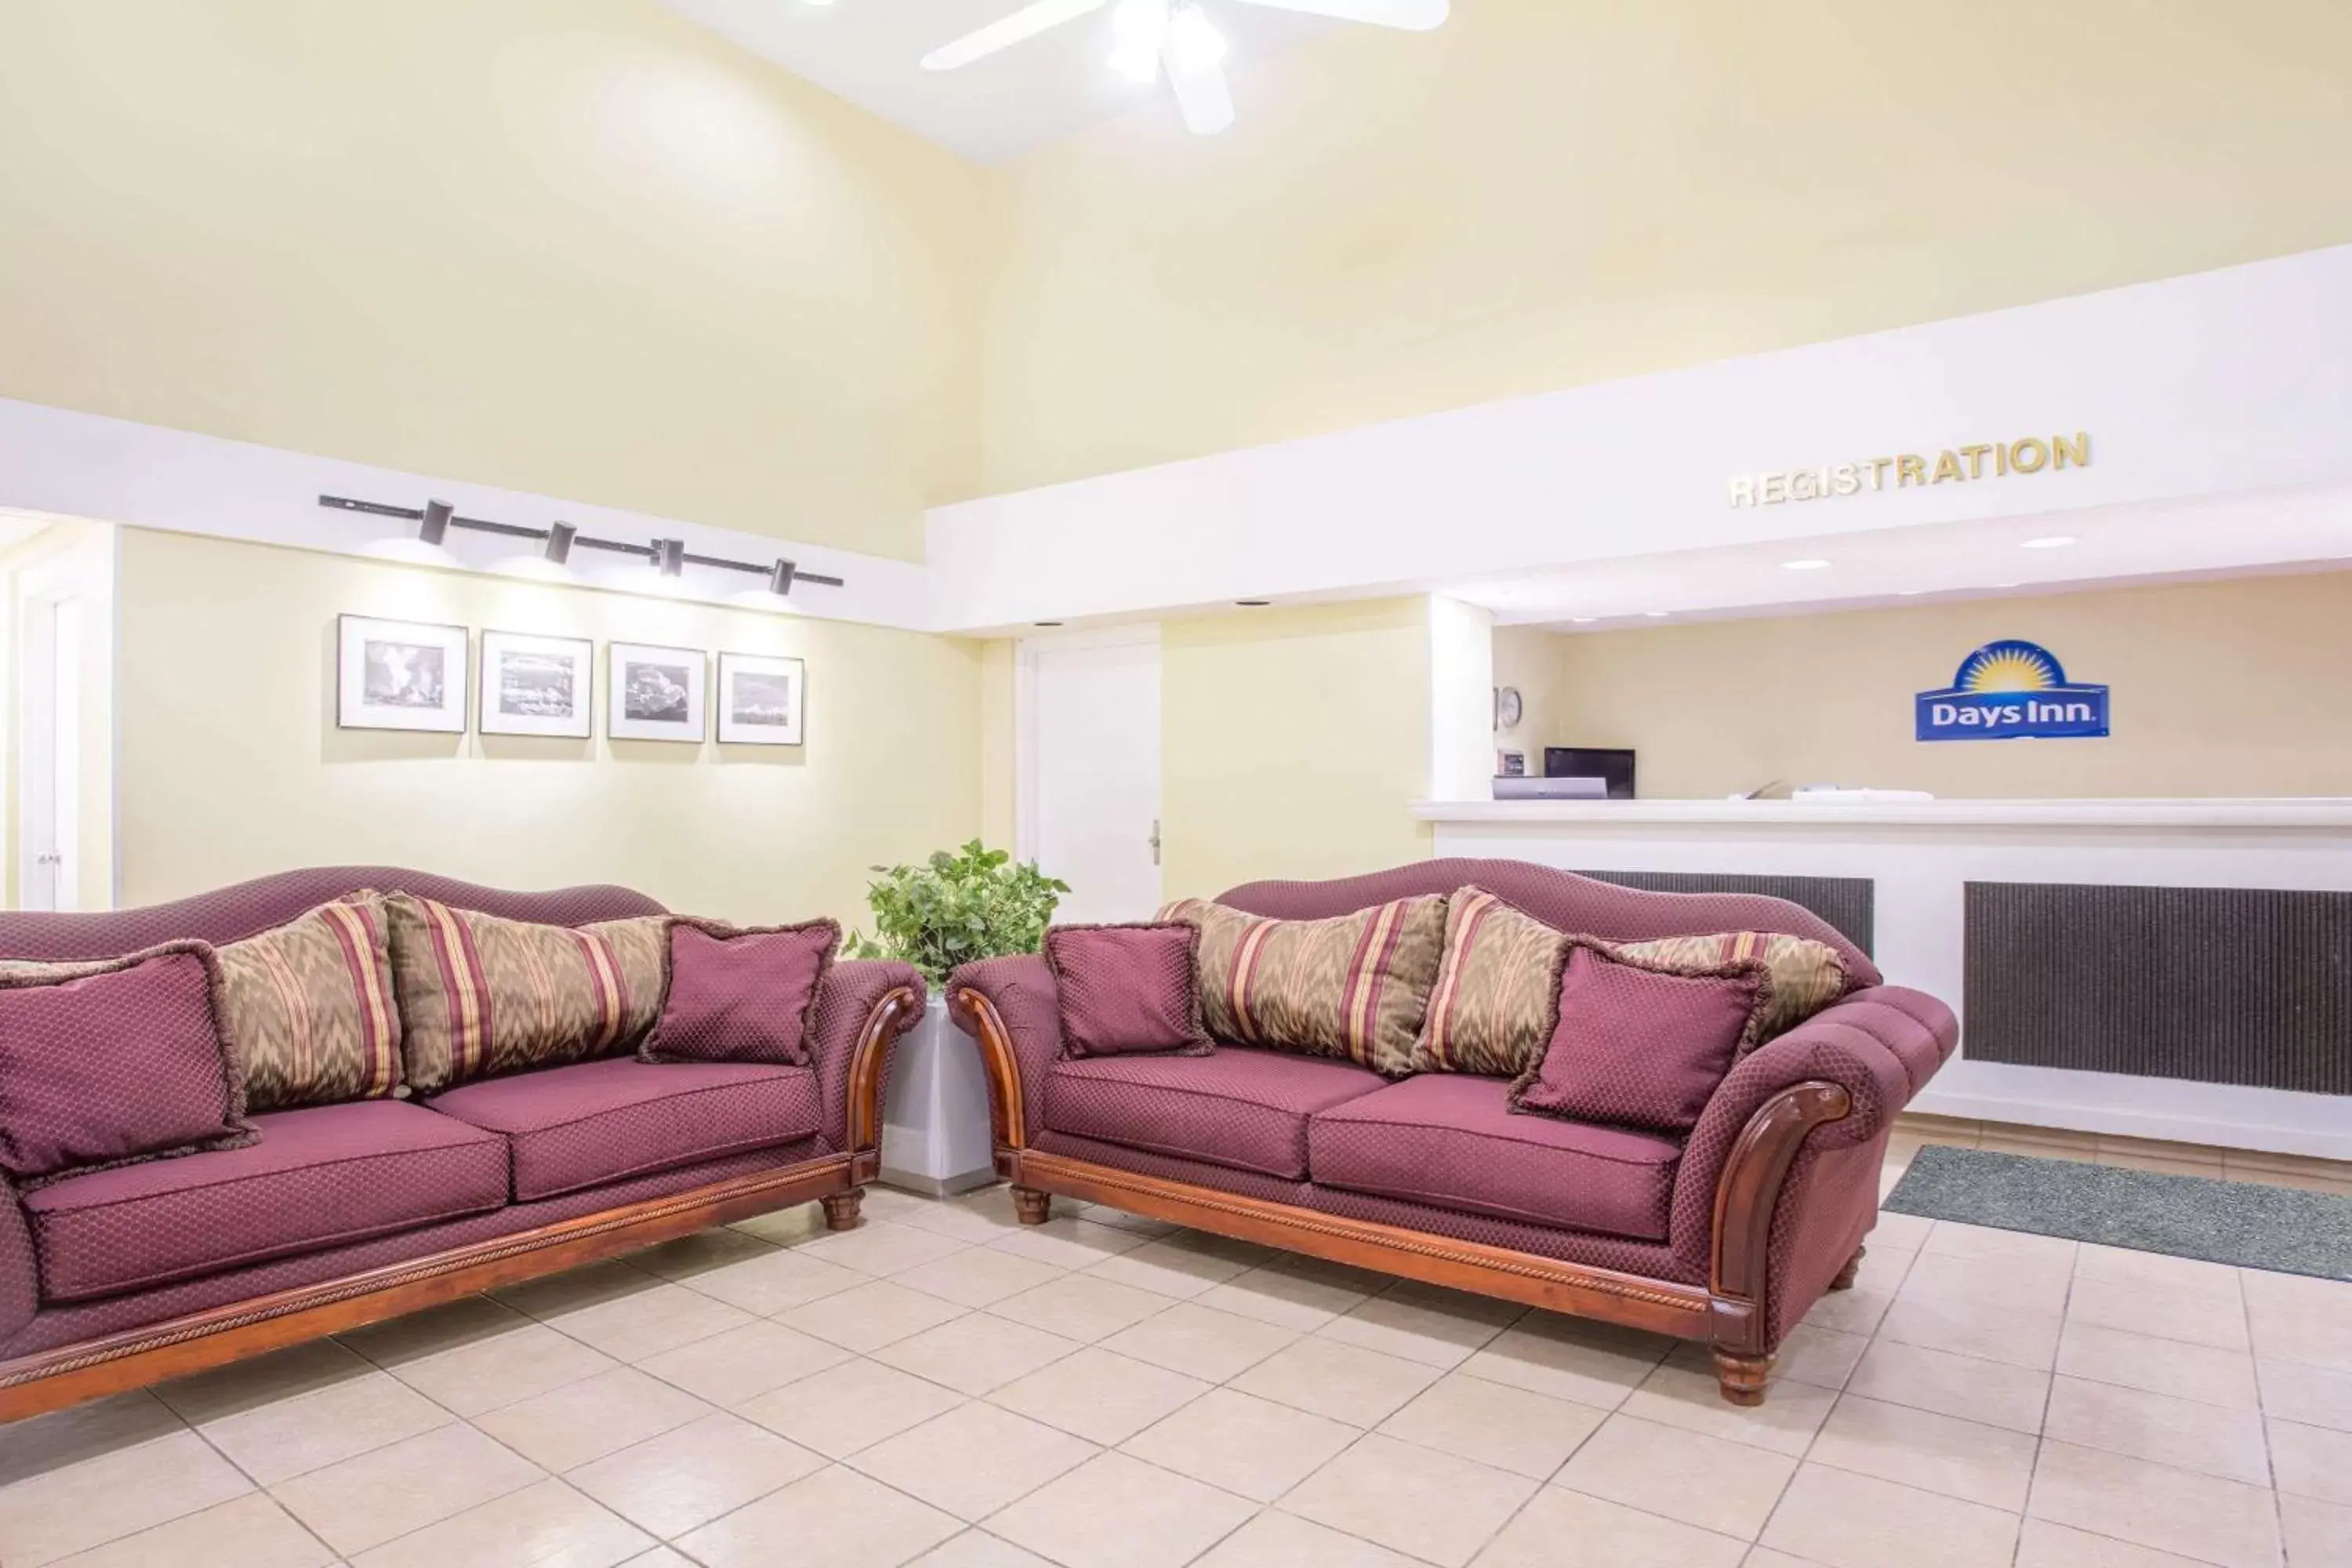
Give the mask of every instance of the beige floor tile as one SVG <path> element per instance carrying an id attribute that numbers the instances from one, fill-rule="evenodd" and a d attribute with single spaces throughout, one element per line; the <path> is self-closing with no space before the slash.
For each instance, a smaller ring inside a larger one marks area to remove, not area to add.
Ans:
<path id="1" fill-rule="evenodd" d="M 2046 1372 L 2053 1366 L 2063 1320 L 2059 1314 L 2029 1314 L 1990 1303 L 1931 1296 L 1914 1297 L 1906 1291 L 1892 1305 L 1878 1329 L 1878 1342 L 1895 1342 Z"/>
<path id="2" fill-rule="evenodd" d="M 1774 1379 L 1832 1389 L 1843 1389 L 1871 1342 L 1866 1335 L 1836 1331 L 1807 1321 L 1787 1334 L 1776 1355 L 1773 1370 Z"/>
<path id="3" fill-rule="evenodd" d="M 1268 1265 L 1276 1260 L 1296 1256 L 1277 1248 L 1204 1230 L 1178 1227 L 1168 1232 L 1164 1238 L 1169 1245 L 1179 1249 L 1237 1263 L 1244 1268 Z"/>
<path id="4" fill-rule="evenodd" d="M 2068 1307 L 2069 1322 L 2112 1329 L 2243 1353 L 2251 1349 L 2245 1313 L 2235 1293 L 2227 1296 L 2161 1290 L 2141 1285 L 2105 1279 L 2078 1279 Z"/>
<path id="5" fill-rule="evenodd" d="M 906 1269 L 891 1277 L 896 1282 L 968 1308 L 982 1308 L 1063 1277 L 1066 1268 L 995 1247 L 969 1247 L 938 1259 Z"/>
<path id="6" fill-rule="evenodd" d="M 1751 1549 L 1742 1562 L 1742 1568 L 1824 1568 L 1822 1564 L 1767 1547 L 1758 1546 Z"/>
<path id="7" fill-rule="evenodd" d="M 1012 1505 L 988 1521 L 988 1530 L 1068 1568 L 1171 1568 L 1188 1562 L 1251 1517 L 1255 1504 L 1116 1452 L 1106 1453 Z"/>
<path id="8" fill-rule="evenodd" d="M 1196 1568 L 1416 1568 L 1412 1560 L 1360 1539 L 1276 1510 L 1256 1515 L 1196 1562 Z"/>
<path id="9" fill-rule="evenodd" d="M 1331 1274 L 1302 1271 L 1276 1265 L 1251 1269 L 1198 1297 L 1201 1305 L 1306 1332 L 1317 1329 L 1362 1303 L 1388 1283 L 1381 1277 L 1330 1266 Z"/>
<path id="10" fill-rule="evenodd" d="M 1172 1300 L 1168 1296 L 1097 1278 L 1090 1273 L 1073 1273 L 997 1303 L 996 1315 L 1076 1341 L 1092 1343 L 1169 1308 Z"/>
<path id="11" fill-rule="evenodd" d="M 2060 1375 L 2054 1382 L 2043 1431 L 2049 1438 L 2260 1486 L 2271 1484 L 2262 1419 L 2254 1411 L 2231 1410 L 2167 1395 Z"/>
<path id="12" fill-rule="evenodd" d="M 1496 1468 L 1377 1435 L 1365 1436 L 1284 1497 L 1281 1509 L 1449 1568 L 1465 1564 L 1537 1489 L 1536 1481 Z"/>
<path id="13" fill-rule="evenodd" d="M 1749 1549 L 1746 1542 L 1553 1486 L 1540 1490 L 1474 1561 L 1477 1568 L 1736 1568 Z"/>
<path id="14" fill-rule="evenodd" d="M 2188 1399 L 2224 1408 L 2251 1410 L 2259 1407 L 2254 1360 L 2250 1354 L 2138 1334 L 2069 1321 L 2062 1335 L 2055 1370 L 2065 1375 Z"/>
<path id="15" fill-rule="evenodd" d="M 268 1486 L 445 1425 L 455 1419 L 448 1411 L 387 1373 L 373 1370 L 367 1374 L 205 1421 L 197 1428 L 212 1445 L 261 1485 Z"/>
<path id="16" fill-rule="evenodd" d="M 1151 1238 L 1171 1235 L 1183 1228 L 1171 1223 L 1124 1210 L 1109 1205 L 1056 1198 L 1055 1212 L 1071 1214 L 1099 1223 L 1125 1228 Z"/>
<path id="17" fill-rule="evenodd" d="M 1442 1379 L 1376 1428 L 1382 1435 L 1541 1480 L 1549 1479 L 1607 1416 L 1598 1408 L 1480 1379 L 1454 1374 Z"/>
<path id="18" fill-rule="evenodd" d="M 1874 1333 L 1895 1298 L 1901 1276 L 1907 1272 L 1912 1255 L 1898 1255 L 1888 1272 L 1898 1283 L 1881 1286 L 1859 1281 L 1852 1289 L 1824 1294 L 1808 1310 L 1800 1326 L 1865 1336 Z"/>
<path id="19" fill-rule="evenodd" d="M 640 1369 L 711 1403 L 732 1406 L 839 1363 L 851 1354 L 841 1347 L 775 1322 L 751 1320 L 740 1326 L 642 1359 Z"/>
<path id="20" fill-rule="evenodd" d="M 551 1316 L 545 1320 L 549 1326 L 620 1361 L 635 1363 L 754 1321 L 752 1315 L 698 1290 L 663 1281 L 653 1289 Z"/>
<path id="21" fill-rule="evenodd" d="M 582 1491 L 658 1537 L 674 1538 L 823 1467 L 823 1458 L 740 1417 L 721 1412 L 615 1452 L 570 1472 L 566 1479 Z"/>
<path id="22" fill-rule="evenodd" d="M 525 1458 L 552 1472 L 562 1472 L 711 1414 L 711 1407 L 701 1400 L 638 1369 L 623 1366 L 475 1417 L 473 1424 Z"/>
<path id="23" fill-rule="evenodd" d="M 1880 1339 L 1866 1352 L 1844 1392 L 2032 1435 L 2040 1430 L 2052 1378 L 2048 1373 Z"/>
<path id="24" fill-rule="evenodd" d="M 1211 1390 L 1128 1440 L 1122 1450 L 1152 1464 L 1260 1502 L 1271 1502 L 1329 1460 L 1361 1435 L 1354 1426 L 1227 1388 Z"/>
<path id="25" fill-rule="evenodd" d="M 681 1282 L 691 1289 L 755 1316 L 773 1316 L 869 1283 L 869 1275 L 792 1250 L 774 1250 L 692 1276 Z"/>
<path id="26" fill-rule="evenodd" d="M 2014 1513 L 1863 1475 L 1808 1463 L 1799 1469 L 1764 1530 L 1763 1544 L 1835 1568 L 1881 1568 L 1895 1563 L 1909 1568 L 2007 1568 L 2012 1560 L 2021 1519 Z"/>
<path id="27" fill-rule="evenodd" d="M 2272 1495 L 2263 1489 L 2074 1445 L 2044 1440 L 2027 1510 L 2033 1517 L 2142 1545 L 2172 1551 L 2227 1568 L 2272 1568 L 2278 1557 L 2277 1525 Z"/>
<path id="28" fill-rule="evenodd" d="M 961 1251 L 968 1244 L 927 1229 L 885 1221 L 872 1221 L 850 1231 L 829 1234 L 794 1247 L 795 1254 L 845 1267 L 870 1276 L 889 1276 Z"/>
<path id="29" fill-rule="evenodd" d="M 1774 1383 L 1763 1405 L 1749 1407 L 1734 1406 L 1721 1398 L 1719 1380 L 1710 1363 L 1703 1372 L 1672 1357 L 1655 1370 L 1619 1407 L 1627 1415 L 1801 1458 L 1838 1397 L 1835 1391 L 1800 1382 Z"/>
<path id="30" fill-rule="evenodd" d="M 953 1302 L 910 1289 L 896 1281 L 876 1279 L 778 1313 L 774 1321 L 853 1352 L 864 1353 L 961 1316 L 965 1309 Z"/>
<path id="31" fill-rule="evenodd" d="M 1104 1446 L 1117 1445 L 1210 1390 L 1210 1383 L 1097 1347 L 1086 1347 L 993 1391 L 990 1402 Z"/>
<path id="32" fill-rule="evenodd" d="M 948 1200 L 913 1198 L 911 1207 L 892 1206 L 873 1212 L 872 1217 L 924 1229 L 971 1245 L 992 1243 L 1021 1230 L 1007 1189 L 1002 1185 Z M 869 1189 L 869 1205 L 875 1190 Z"/>
<path id="33" fill-rule="evenodd" d="M 1761 1448 L 1622 1415 L 1612 1415 L 1570 1459 L 1555 1478 L 1555 1484 L 1721 1533 L 1754 1540 L 1797 1467 L 1795 1459 Z"/>
<path id="34" fill-rule="evenodd" d="M 690 1561 L 673 1548 L 664 1545 L 628 1560 L 621 1568 L 697 1568 Z"/>
<path id="35" fill-rule="evenodd" d="M 976 1312 L 897 1342 L 873 1353 L 873 1359 L 969 1394 L 981 1395 L 1040 1368 L 1080 1348 L 1075 1342 L 982 1312 Z"/>
<path id="36" fill-rule="evenodd" d="M 543 1479 L 541 1469 L 469 1426 L 453 1424 L 273 1487 L 276 1498 L 337 1552 L 349 1557 Z"/>
<path id="37" fill-rule="evenodd" d="M 1448 1371 L 1458 1366 L 1526 1313 L 1519 1305 L 1405 1280 L 1386 1293 L 1365 1301 L 1317 1331 L 1319 1335 Z"/>
<path id="38" fill-rule="evenodd" d="M 550 1327 L 528 1321 L 508 1331 L 390 1365 L 392 1374 L 436 1403 L 464 1417 L 516 1403 L 612 1369 L 620 1363 L 601 1352 Z"/>
<path id="39" fill-rule="evenodd" d="M 2352 1561 L 2352 1508 L 2295 1495 L 2280 1497 L 2281 1520 L 2288 1568 L 2338 1568 Z"/>
<path id="40" fill-rule="evenodd" d="M 1146 1245 L 1152 1237 L 1129 1229 L 1069 1215 L 1057 1215 L 1042 1226 L 1020 1226 L 987 1244 L 992 1250 L 1027 1258 L 1062 1269 L 1081 1269 Z"/>
<path id="41" fill-rule="evenodd" d="M 1921 1247 L 1922 1256 L 1944 1256 L 2010 1260 L 2073 1259 L 2078 1244 L 2066 1239 L 2026 1232 L 2014 1231 L 1937 1220 Z"/>
<path id="42" fill-rule="evenodd" d="M 1660 1363 L 1676 1342 L 1611 1325 L 1534 1310 L 1491 1341 L 1459 1366 L 1465 1373 L 1608 1409 L 1616 1408 Z"/>
<path id="43" fill-rule="evenodd" d="M 965 1396 L 925 1380 L 860 1357 L 746 1403 L 734 1412 L 803 1447 L 838 1460 L 958 1406 Z"/>
<path id="44" fill-rule="evenodd" d="M 777 1244 L 749 1233 L 723 1226 L 685 1236 L 628 1256 L 626 1261 L 637 1269 L 677 1283 L 688 1283 L 697 1277 L 744 1261 L 774 1255 L 780 1250 Z"/>
<path id="45" fill-rule="evenodd" d="M 191 1424 L 201 1424 L 264 1406 L 272 1402 L 379 1373 L 376 1365 L 335 1339 L 320 1339 L 157 1385 L 152 1393 Z"/>
<path id="46" fill-rule="evenodd" d="M 2241 1280 L 2257 1355 L 2352 1373 L 2352 1283 L 2251 1270 L 2242 1271 Z"/>
<path id="47" fill-rule="evenodd" d="M 2024 1520 L 2015 1568 L 2206 1568 L 2195 1560 L 2030 1517 Z"/>
<path id="48" fill-rule="evenodd" d="M 1103 1348 L 1215 1384 L 1229 1380 L 1297 1340 L 1299 1331 L 1188 1302 L 1181 1302 L 1104 1340 Z"/>
<path id="49" fill-rule="evenodd" d="M 1052 1568 L 1045 1559 L 978 1529 L 965 1531 L 911 1562 L 908 1568 Z"/>
<path id="50" fill-rule="evenodd" d="M 1238 1390 L 1363 1428 L 1376 1426 L 1436 1380 L 1440 1373 L 1426 1365 L 1311 1335 L 1299 1340 L 1234 1379 L 1231 1385 Z"/>
<path id="51" fill-rule="evenodd" d="M 2304 1425 L 2273 1417 L 2267 1422 L 2269 1445 L 2278 1490 L 2352 1506 L 2352 1434 Z"/>
<path id="52" fill-rule="evenodd" d="M 7 1568 L 29 1568 L 200 1510 L 252 1490 L 251 1482 L 193 1432 L 182 1429 L 143 1442 L 104 1449 L 67 1464 L 32 1473 L 0 1489 L 0 1543 L 5 1543 Z"/>
<path id="53" fill-rule="evenodd" d="M 921 1500 L 967 1521 L 978 1521 L 1086 1461 L 1098 1451 L 1095 1444 L 983 1402 L 973 1401 L 862 1451 L 847 1462 L 854 1468 Z"/>
<path id="54" fill-rule="evenodd" d="M 1090 1266 L 1087 1272 L 1096 1277 L 1181 1300 L 1197 1297 L 1213 1288 L 1247 1271 L 1254 1265 L 1248 1261 L 1207 1253 L 1181 1246 L 1176 1236 L 1160 1239 Z"/>
<path id="55" fill-rule="evenodd" d="M 134 1391 L 22 1421 L 0 1424 L 0 1487 L 89 1459 L 185 1431 L 187 1426 L 178 1415 L 147 1391 Z"/>
<path id="56" fill-rule="evenodd" d="M 2000 1258 L 1998 1267 L 1986 1267 L 1987 1259 L 1923 1252 L 1909 1269 L 1896 1297 L 1896 1305 L 1924 1298 L 1949 1304 L 1967 1303 L 2037 1317 L 2056 1317 L 2065 1312 L 2074 1275 L 2071 1258 L 2028 1256 Z"/>
<path id="57" fill-rule="evenodd" d="M 830 1232 L 820 1205 L 814 1201 L 735 1222 L 728 1227 L 781 1246 L 789 1247 Z"/>
<path id="58" fill-rule="evenodd" d="M 2264 1359 L 2256 1362 L 2262 1406 L 2268 1414 L 2308 1426 L 2352 1433 L 2352 1373 L 2284 1361 Z"/>
<path id="59" fill-rule="evenodd" d="M 339 1334 L 338 1341 L 379 1365 L 390 1369 L 526 1327 L 533 1321 L 502 1300 L 477 1295 Z M 572 1280 L 582 1273 L 609 1279 L 614 1273 L 641 1280 L 646 1278 L 614 1265 L 609 1274 L 601 1269 L 574 1271 L 545 1281 L 551 1286 Z"/>
<path id="60" fill-rule="evenodd" d="M 1882 1211 L 1866 1237 L 1866 1252 L 1864 1268 L 1865 1275 L 1870 1271 L 1870 1258 L 1887 1258 L 1898 1253 L 1919 1251 L 1932 1230 L 1935 1222 L 1918 1215 Z"/>
<path id="61" fill-rule="evenodd" d="M 657 1287 L 664 1282 L 621 1259 L 613 1259 L 520 1283 L 494 1292 L 491 1299 L 541 1321 L 553 1315 L 625 1298 Z"/>
<path id="62" fill-rule="evenodd" d="M 2147 1288 L 2151 1290 L 2174 1291 L 2239 1300 L 2238 1269 L 2227 1264 L 2088 1243 L 2079 1244 L 2075 1271 L 2079 1278 Z"/>
<path id="63" fill-rule="evenodd" d="M 684 1537 L 677 1545 L 708 1568 L 892 1568 L 959 1532 L 961 1526 L 955 1518 L 855 1471 L 835 1465 L 817 1472 Z"/>
<path id="64" fill-rule="evenodd" d="M 2038 1445 L 2030 1435 L 1849 1394 L 1841 1400 L 1807 1454 L 1809 1461 L 2013 1512 L 2022 1511 L 2029 1490 Z"/>
<path id="65" fill-rule="evenodd" d="M 358 1555 L 352 1568 L 509 1568 L 517 1563 L 552 1563 L 566 1568 L 613 1568 L 656 1544 L 650 1536 L 559 1480 L 551 1479 L 488 1502 Z"/>
<path id="66" fill-rule="evenodd" d="M 251 1493 L 62 1560 L 59 1568 L 327 1568 L 334 1554 L 266 1494 Z"/>

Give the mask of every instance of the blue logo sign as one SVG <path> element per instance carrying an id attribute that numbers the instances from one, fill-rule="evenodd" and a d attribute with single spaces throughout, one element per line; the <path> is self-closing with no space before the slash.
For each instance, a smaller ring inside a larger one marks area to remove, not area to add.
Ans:
<path id="1" fill-rule="evenodd" d="M 2005 638 L 1979 647 L 1960 664 L 1950 689 L 1918 693 L 1916 699 L 1916 739 L 1921 742 L 2045 738 L 2105 737 L 2109 732 L 2109 688 L 2104 685 L 2070 685 L 2057 658 L 2037 644 Z"/>

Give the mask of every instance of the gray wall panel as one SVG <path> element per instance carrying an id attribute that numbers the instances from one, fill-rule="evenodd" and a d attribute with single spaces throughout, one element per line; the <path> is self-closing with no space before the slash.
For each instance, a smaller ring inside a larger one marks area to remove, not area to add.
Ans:
<path id="1" fill-rule="evenodd" d="M 1867 954 L 1872 953 L 1874 921 L 1874 881 L 1866 878 L 1832 878 L 1746 874 L 1579 870 L 1575 874 L 1629 887 L 1655 891 L 1758 893 L 1780 898 L 1804 907 L 1832 925 Z"/>

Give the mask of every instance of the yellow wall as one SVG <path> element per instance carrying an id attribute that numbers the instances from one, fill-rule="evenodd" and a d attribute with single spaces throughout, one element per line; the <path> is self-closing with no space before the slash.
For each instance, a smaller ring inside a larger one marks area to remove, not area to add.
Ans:
<path id="1" fill-rule="evenodd" d="M 1521 694 L 1521 720 L 1516 726 L 1496 730 L 1494 748 L 1524 752 L 1528 775 L 1541 775 L 1544 746 L 1568 743 L 1559 733 L 1565 658 L 1562 637 L 1538 626 L 1497 626 L 1493 633 L 1494 681 L 1497 687 L 1511 687 Z"/>
<path id="2" fill-rule="evenodd" d="M 1552 743 L 1636 747 L 1642 795 L 1715 797 L 1779 780 L 1927 789 L 1946 796 L 2352 795 L 2352 574 L 2337 572 L 1561 637 Z M 2048 647 L 2073 680 L 2111 686 L 2112 734 L 2108 739 L 1920 743 L 1914 739 L 1913 695 L 1948 686 L 1967 653 L 1999 637 L 2022 637 Z"/>
<path id="3" fill-rule="evenodd" d="M 1415 597 L 1219 615 L 1162 623 L 1163 889 L 1168 899 L 1214 894 L 1242 881 L 1272 877 L 1328 877 L 1378 869 L 1429 855 L 1429 834 L 1406 808 L 1427 793 L 1431 753 L 1428 599 Z"/>
<path id="4" fill-rule="evenodd" d="M 121 886 L 125 903 L 146 903 L 288 867 L 387 862 L 520 889 L 608 879 L 643 889 L 675 908 L 737 919 L 862 918 L 869 866 L 919 858 L 980 830 L 979 643 L 128 529 L 121 531 L 119 680 Z M 598 658 L 595 742 L 338 731 L 334 721 L 334 620 L 342 613 L 803 658 L 809 662 L 804 746 L 784 749 L 604 740 L 604 658 Z"/>
<path id="5" fill-rule="evenodd" d="M 1796 6 L 1724 0 L 1474 0 L 1430 36 L 1349 27 L 1237 75 L 1238 123 L 1213 142 L 1191 138 L 1162 104 L 1021 159 L 1004 171 L 1005 269 L 992 297 L 986 356 L 986 488 L 1012 489 L 1454 406 L 2029 302 L 2352 240 L 2352 7 L 2338 0 L 1887 0 Z"/>
<path id="6" fill-rule="evenodd" d="M 0 395 L 880 553 L 919 556 L 923 507 L 971 494 L 977 479 L 978 331 L 985 175 L 644 0 L 409 0 L 389 5 L 252 0 L 22 0 L 0 14 Z"/>

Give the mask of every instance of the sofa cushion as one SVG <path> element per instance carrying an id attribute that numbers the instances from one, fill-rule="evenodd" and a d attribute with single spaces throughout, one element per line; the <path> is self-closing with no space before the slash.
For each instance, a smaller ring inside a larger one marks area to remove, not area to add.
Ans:
<path id="1" fill-rule="evenodd" d="M 1504 1080 L 1454 1074 L 1422 1075 L 1314 1115 L 1308 1126 L 1308 1173 L 1315 1184 L 1520 1221 L 1650 1240 L 1665 1238 L 1680 1141 L 1646 1132 L 1511 1113 Z"/>
<path id="2" fill-rule="evenodd" d="M 1692 1130 L 1740 1053 L 1753 1045 L 1774 994 L 1770 973 L 1760 959 L 1685 966 L 1635 959 L 1589 939 L 1578 938 L 1560 984 L 1559 1022 L 1541 1058 L 1529 1066 L 1510 1089 L 1510 1104 L 1519 1111 L 1684 1134 Z"/>
<path id="3" fill-rule="evenodd" d="M 1186 921 L 1129 924 L 1055 926 L 1046 931 L 1042 947 L 1054 975 L 1065 1051 L 1076 1058 L 1173 1051 L 1200 1056 L 1214 1049 L 1202 1021 L 1197 970 L 1200 927 Z"/>
<path id="4" fill-rule="evenodd" d="M 1066 1060 L 1055 1064 L 1045 1083 L 1045 1125 L 1055 1131 L 1293 1180 L 1305 1176 L 1307 1166 L 1307 1119 L 1311 1114 L 1381 1089 L 1386 1080 L 1362 1067 L 1263 1050 L 1224 1047 L 1207 1057 L 1132 1056 Z"/>
<path id="5" fill-rule="evenodd" d="M 1615 945 L 1621 957 L 1660 962 L 1678 967 L 1702 967 L 1757 959 L 1768 966 L 1771 982 L 1771 998 L 1756 1035 L 1743 1050 L 1770 1040 L 1830 1005 L 1861 984 L 1838 950 L 1824 942 L 1791 935 L 1750 931 L 1664 938 Z"/>
<path id="6" fill-rule="evenodd" d="M 674 922 L 669 932 L 670 982 L 658 1022 L 639 1052 L 646 1061 L 757 1062 L 805 1066 L 816 1000 L 841 939 L 840 926 L 829 918 L 796 925 L 750 930 L 685 919 Z"/>
<path id="7" fill-rule="evenodd" d="M 701 1063 L 652 1064 L 631 1058 L 613 1058 L 488 1079 L 442 1094 L 430 1103 L 435 1111 L 504 1137 L 511 1151 L 512 1194 L 518 1202 L 542 1199 L 609 1182 L 808 1137 L 819 1131 L 821 1113 L 814 1070 L 782 1065 Z"/>
<path id="8" fill-rule="evenodd" d="M 1444 952 L 1423 1027 L 1413 1048 L 1413 1065 L 1416 1071 L 1454 1071 L 1514 1078 L 1540 1056 L 1557 1021 L 1559 978 L 1570 943 L 1567 936 L 1478 888 L 1465 887 L 1448 897 Z"/>
<path id="9" fill-rule="evenodd" d="M 262 1136 L 249 1146 L 75 1176 L 25 1194 L 47 1300 L 79 1300 L 186 1279 L 277 1257 L 305 1252 L 499 1207 L 507 1199 L 506 1153 L 502 1140 L 415 1105 L 394 1100 L 366 1100 L 268 1114 L 255 1119 Z"/>
<path id="10" fill-rule="evenodd" d="M 392 978 L 384 897 L 365 890 L 308 911 L 285 924 L 215 950 L 224 979 L 225 1016 L 229 1040 L 243 1072 L 249 1111 L 259 1112 L 394 1095 L 402 1083 L 401 1026 Z"/>

